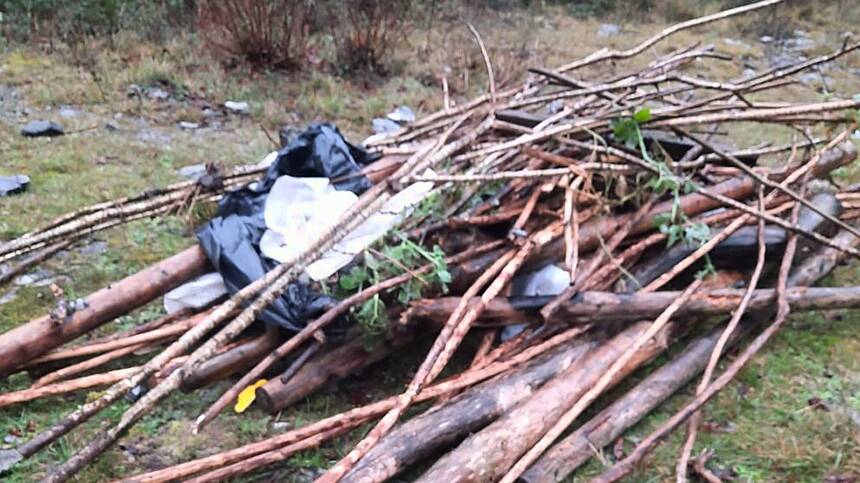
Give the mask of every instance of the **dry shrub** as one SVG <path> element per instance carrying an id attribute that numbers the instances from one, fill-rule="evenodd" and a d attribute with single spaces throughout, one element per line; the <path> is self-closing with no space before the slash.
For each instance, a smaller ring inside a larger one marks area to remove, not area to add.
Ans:
<path id="1" fill-rule="evenodd" d="M 367 69 L 377 72 L 384 70 L 386 56 L 390 54 L 396 42 L 405 39 L 411 27 L 410 14 L 411 0 L 344 0 L 340 2 L 333 2 L 332 7 L 336 10 L 331 18 L 340 18 L 340 23 L 334 31 L 338 62 L 344 70 L 358 70 Z"/>
<path id="2" fill-rule="evenodd" d="M 299 66 L 306 56 L 309 43 L 310 28 L 312 24 L 312 10 L 309 0 L 198 0 L 197 19 L 198 31 L 205 42 L 217 51 L 234 59 L 243 61 L 254 67 L 285 68 L 293 68 Z"/>

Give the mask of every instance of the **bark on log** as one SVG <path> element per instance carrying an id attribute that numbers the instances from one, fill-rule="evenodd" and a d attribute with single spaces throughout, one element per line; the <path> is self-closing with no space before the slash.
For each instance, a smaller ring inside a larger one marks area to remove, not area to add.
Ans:
<path id="1" fill-rule="evenodd" d="M 593 342 L 582 342 L 572 346 L 566 345 L 555 349 L 534 362 L 473 387 L 453 398 L 440 407 L 431 410 L 404 423 L 379 442 L 359 463 L 355 468 L 342 479 L 342 483 L 355 483 L 367 481 L 382 481 L 393 477 L 405 468 L 434 454 L 438 449 L 452 446 L 469 434 L 480 429 L 523 400 L 534 394 L 535 390 L 557 374 L 566 369 L 595 346 Z"/>
<path id="2" fill-rule="evenodd" d="M 0 394 L 0 408 L 7 406 L 45 397 L 73 392 L 94 387 L 109 385 L 132 375 L 139 368 L 133 367 L 131 368 L 120 369 L 104 373 L 86 376 L 79 378 L 47 385 L 36 388 L 30 388 L 18 391 L 2 394 Z"/>
<path id="3" fill-rule="evenodd" d="M 601 448 L 608 445 L 625 431 L 644 417 L 702 370 L 705 366 L 723 328 L 719 328 L 689 345 L 682 354 L 653 373 L 622 397 L 552 448 L 521 476 L 521 480 L 526 483 L 540 483 L 561 481 L 595 454 L 593 448 Z M 844 259 L 845 254 L 833 248 L 826 247 L 807 257 L 788 279 L 791 285 L 812 285 L 832 270 L 840 259 Z M 729 341 L 730 346 L 740 339 L 762 318 L 753 316 L 741 325 Z M 852 247 L 860 242 L 854 235 L 847 231 L 842 231 L 835 239 L 842 245 Z M 761 310 L 773 309 L 771 303 Z"/>
<path id="4" fill-rule="evenodd" d="M 360 371 L 385 358 L 395 350 L 405 345 L 413 340 L 413 335 L 404 333 L 385 341 L 368 353 L 361 336 L 338 347 L 310 359 L 290 378 L 285 382 L 282 377 L 276 377 L 255 391 L 256 401 L 267 413 L 274 414 L 314 393 L 331 380 L 338 380 Z"/>
<path id="5" fill-rule="evenodd" d="M 561 305 L 553 320 L 579 324 L 600 322 L 637 320 L 656 317 L 680 295 L 680 291 L 661 291 L 649 293 L 621 294 L 597 291 L 580 293 L 568 302 Z M 793 311 L 808 311 L 825 309 L 852 308 L 860 306 L 860 287 L 796 287 L 787 290 L 786 295 Z M 483 316 L 485 325 L 508 325 L 530 320 L 539 320 L 536 314 L 552 297 L 513 297 L 508 299 L 498 298 L 489 303 Z M 743 295 L 744 289 L 719 289 L 696 294 L 678 310 L 676 318 L 727 314 L 734 310 Z M 455 296 L 436 299 L 427 299 L 414 302 L 410 312 L 410 317 L 442 324 L 459 301 Z M 749 307 L 750 311 L 769 307 L 774 303 L 776 294 L 774 289 L 759 289 L 754 292 Z"/>
<path id="6" fill-rule="evenodd" d="M 265 333 L 258 336 L 247 342 L 214 357 L 196 367 L 180 385 L 180 389 L 187 393 L 216 381 L 223 379 L 253 364 L 276 348 L 283 341 L 283 336 L 279 328 L 267 325 Z"/>
<path id="7" fill-rule="evenodd" d="M 203 272 L 208 265 L 208 261 L 203 251 L 196 245 L 92 294 L 86 300 L 87 307 L 75 312 L 64 320 L 55 320 L 49 315 L 40 317 L 0 335 L 0 375 L 5 375 L 15 368 L 46 352 L 80 336 L 88 331 L 149 302 L 169 290 Z"/>
<path id="8" fill-rule="evenodd" d="M 626 430 L 652 411 L 676 391 L 685 385 L 704 369 L 709 357 L 719 338 L 724 326 L 719 326 L 691 343 L 687 347 L 680 355 L 654 372 L 624 395 L 554 446 L 523 474 L 519 479 L 525 483 L 543 483 L 560 481 L 590 459 L 594 454 L 594 448 L 599 449 L 609 445 Z M 752 325 L 747 324 L 736 330 L 729 344 L 735 343 Z"/>
<path id="9" fill-rule="evenodd" d="M 633 325 L 598 347 L 583 357 L 567 370 L 549 382 L 533 395 L 479 432 L 472 435 L 456 448 L 438 460 L 418 481 L 423 482 L 484 482 L 495 481 L 503 476 L 510 466 L 541 437 L 568 408 L 570 402 L 574 401 L 588 390 L 614 361 L 650 326 L 650 322 L 641 322 Z M 616 375 L 613 385 L 663 351 L 668 344 L 675 325 L 670 324 L 636 354 L 635 358 Z"/>

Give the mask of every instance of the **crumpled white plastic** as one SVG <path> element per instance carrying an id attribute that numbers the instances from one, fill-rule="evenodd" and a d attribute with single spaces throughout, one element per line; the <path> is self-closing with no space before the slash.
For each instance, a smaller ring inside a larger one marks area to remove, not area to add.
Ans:
<path id="1" fill-rule="evenodd" d="M 266 256 L 280 262 L 284 262 L 307 248 L 323 233 L 332 227 L 343 213 L 357 201 L 358 197 L 351 192 L 334 190 L 327 178 L 296 178 L 281 175 L 273 186 L 266 201 L 264 213 L 267 229 L 260 242 L 261 252 Z M 405 215 L 433 189 L 433 182 L 416 182 L 402 190 L 385 203 L 381 209 L 362 223 L 317 260 L 307 267 L 305 273 L 315 281 L 324 280 L 348 264 L 356 256 L 400 222 Z M 425 175 L 432 176 L 433 172 L 429 169 Z"/>
<path id="2" fill-rule="evenodd" d="M 213 272 L 203 275 L 172 290 L 165 294 L 163 302 L 164 307 L 167 313 L 171 314 L 185 308 L 192 308 L 197 309 L 205 307 L 223 295 L 227 294 L 227 289 L 220 273 L 216 272 Z"/>

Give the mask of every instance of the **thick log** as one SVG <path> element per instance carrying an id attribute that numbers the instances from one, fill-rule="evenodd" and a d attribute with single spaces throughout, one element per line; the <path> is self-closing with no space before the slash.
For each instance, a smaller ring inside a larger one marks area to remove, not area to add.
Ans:
<path id="1" fill-rule="evenodd" d="M 208 261 L 203 251 L 196 245 L 86 297 L 86 308 L 75 312 L 64 320 L 55 320 L 49 315 L 42 316 L 0 335 L 0 375 L 6 375 L 15 368 L 44 353 L 78 337 L 92 329 L 147 303 L 171 289 L 203 273 L 208 265 Z"/>
<path id="2" fill-rule="evenodd" d="M 331 380 L 338 380 L 360 371 L 385 358 L 395 350 L 412 341 L 414 336 L 410 333 L 402 333 L 380 344 L 368 351 L 362 338 L 358 337 L 340 346 L 318 355 L 308 361 L 290 378 L 285 381 L 283 377 L 276 377 L 256 390 L 256 401 L 267 413 L 274 414 L 314 393 Z"/>
<path id="3" fill-rule="evenodd" d="M 656 371 L 623 396 L 557 444 L 545 454 L 520 477 L 524 483 L 541 483 L 561 481 L 594 455 L 594 448 L 601 448 L 608 445 L 627 429 L 635 424 L 704 369 L 721 331 L 721 326 L 690 344 L 682 354 Z M 833 248 L 825 247 L 805 259 L 789 278 L 789 285 L 812 285 L 832 270 L 845 254 Z M 728 341 L 730 345 L 741 339 L 763 317 L 759 316 L 748 317 Z M 856 246 L 860 241 L 851 232 L 843 231 L 835 239 L 843 246 Z M 772 304 L 768 304 L 762 311 L 774 308 Z"/>
<path id="4" fill-rule="evenodd" d="M 471 388 L 442 405 L 404 423 L 379 442 L 341 482 L 356 483 L 366 481 L 383 481 L 393 477 L 405 468 L 431 456 L 438 450 L 456 444 L 469 434 L 480 429 L 534 393 L 540 386 L 560 372 L 568 368 L 588 351 L 594 349 L 594 343 L 590 341 L 559 347 L 531 363 Z"/>
<path id="5" fill-rule="evenodd" d="M 548 451 L 519 478 L 525 483 L 544 483 L 561 481 L 591 458 L 594 454 L 594 448 L 602 448 L 609 445 L 626 430 L 652 411 L 679 389 L 684 386 L 703 370 L 713 349 L 716 345 L 724 326 L 719 326 L 704 336 L 698 338 L 688 345 L 684 352 L 654 372 L 641 382 Z M 730 343 L 736 342 L 752 326 L 747 324 L 735 332 Z"/>
<path id="6" fill-rule="evenodd" d="M 180 389 L 186 393 L 207 385 L 215 381 L 223 379 L 253 364 L 276 348 L 283 341 L 283 335 L 278 327 L 267 325 L 265 332 L 245 343 L 239 345 L 212 358 L 196 367 L 181 383 Z"/>
<path id="7" fill-rule="evenodd" d="M 495 481 L 502 477 L 510 466 L 542 436 L 568 408 L 570 404 L 586 392 L 630 345 L 649 328 L 651 322 L 640 322 L 631 326 L 582 357 L 568 369 L 550 381 L 533 395 L 486 427 L 465 440 L 456 448 L 438 460 L 418 481 L 425 482 L 486 482 Z M 615 384 L 663 351 L 671 339 L 673 325 L 669 324 L 654 338 L 650 340 L 616 376 L 613 380 Z"/>
<path id="8" fill-rule="evenodd" d="M 581 324 L 600 322 L 637 320 L 656 317 L 680 295 L 681 291 L 661 291 L 649 293 L 622 294 L 607 292 L 588 291 L 580 293 L 567 302 L 561 305 L 552 320 Z M 793 311 L 807 311 L 827 309 L 852 308 L 860 306 L 860 287 L 797 287 L 786 290 L 788 300 Z M 552 297 L 513 297 L 495 299 L 489 303 L 482 317 L 486 325 L 500 325 L 517 324 L 529 320 L 539 320 L 537 313 Z M 678 310 L 677 317 L 706 316 L 727 314 L 734 310 L 744 293 L 744 289 L 719 289 L 697 293 Z M 410 318 L 442 323 L 460 300 L 456 296 L 436 299 L 424 299 L 413 303 L 410 313 Z M 759 289 L 754 292 L 749 307 L 752 311 L 769 307 L 774 303 L 776 294 L 774 289 Z"/>

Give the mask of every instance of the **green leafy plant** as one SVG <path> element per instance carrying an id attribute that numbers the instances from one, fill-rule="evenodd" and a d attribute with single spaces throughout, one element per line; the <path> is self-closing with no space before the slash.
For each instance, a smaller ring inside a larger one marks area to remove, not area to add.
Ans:
<path id="1" fill-rule="evenodd" d="M 635 112 L 631 117 L 614 120 L 612 127 L 616 139 L 622 142 L 629 148 L 639 150 L 643 159 L 656 170 L 656 174 L 648 181 L 647 186 L 655 193 L 659 195 L 667 193 L 671 195 L 673 202 L 671 211 L 657 216 L 654 221 L 660 232 L 667 235 L 667 245 L 671 246 L 681 241 L 694 246 L 700 246 L 710 240 L 710 229 L 705 223 L 692 223 L 681 208 L 681 195 L 694 192 L 698 189 L 693 181 L 686 177 L 675 174 L 664 160 L 652 156 L 645 144 L 640 125 L 651 120 L 652 116 L 649 108 L 645 107 Z M 705 267 L 696 275 L 702 277 L 715 272 L 710 256 L 705 255 Z"/>
<path id="2" fill-rule="evenodd" d="M 452 278 L 445 261 L 445 254 L 438 245 L 429 250 L 409 240 L 403 233 L 395 232 L 394 236 L 400 243 L 382 246 L 379 250 L 371 249 L 366 251 L 363 262 L 339 277 L 339 286 L 342 290 L 353 293 L 391 278 L 416 269 L 428 263 L 433 267 L 430 272 L 415 276 L 405 283 L 393 290 L 398 303 L 405 304 L 422 297 L 426 288 L 437 288 L 443 292 L 447 291 Z M 372 343 L 386 331 L 388 323 L 386 315 L 386 304 L 379 293 L 355 309 L 354 316 L 364 330 L 368 343 Z"/>

